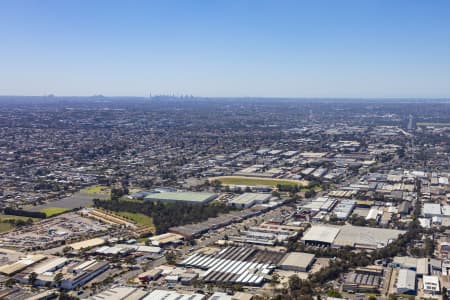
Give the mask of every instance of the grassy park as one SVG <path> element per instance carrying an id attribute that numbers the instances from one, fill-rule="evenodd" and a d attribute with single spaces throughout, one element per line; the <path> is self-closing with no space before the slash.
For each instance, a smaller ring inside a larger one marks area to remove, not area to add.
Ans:
<path id="1" fill-rule="evenodd" d="M 39 211 L 46 214 L 46 217 L 52 217 L 52 216 L 60 214 L 70 210 L 71 209 L 59 207 L 48 207 L 41 210 Z"/>
<path id="2" fill-rule="evenodd" d="M 280 179 L 266 178 L 248 177 L 240 176 L 221 176 L 208 179 L 210 182 L 216 180 L 220 181 L 222 185 L 236 185 L 259 186 L 266 186 L 277 187 L 278 185 L 295 186 L 307 187 L 310 182 L 303 180 Z"/>

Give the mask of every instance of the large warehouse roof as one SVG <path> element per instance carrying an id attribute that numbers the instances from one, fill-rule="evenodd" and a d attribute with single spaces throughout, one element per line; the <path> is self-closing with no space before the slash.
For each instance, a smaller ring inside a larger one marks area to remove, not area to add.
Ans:
<path id="1" fill-rule="evenodd" d="M 387 245 L 392 240 L 397 239 L 399 235 L 405 233 L 405 231 L 399 230 L 378 228 L 366 227 L 355 226 L 349 225 L 345 225 L 341 227 L 341 229 L 334 242 L 334 245 L 339 246 L 347 246 L 358 247 L 356 246 L 374 248 L 383 247 Z"/>
<path id="2" fill-rule="evenodd" d="M 280 266 L 291 266 L 298 267 L 306 269 L 309 267 L 314 260 L 315 256 L 314 254 L 299 252 L 290 252 L 292 253 L 287 253 L 286 255 L 280 263 Z"/>
<path id="3" fill-rule="evenodd" d="M 332 244 L 339 232 L 339 227 L 335 227 L 320 225 L 313 225 L 305 234 L 302 239 L 304 241 L 311 241 L 316 242 L 327 243 Z"/>
<path id="4" fill-rule="evenodd" d="M 200 192 L 162 192 L 160 193 L 155 193 L 147 195 L 145 198 L 146 201 L 155 201 L 180 202 L 201 203 L 205 203 L 217 198 L 217 194 L 212 193 Z"/>

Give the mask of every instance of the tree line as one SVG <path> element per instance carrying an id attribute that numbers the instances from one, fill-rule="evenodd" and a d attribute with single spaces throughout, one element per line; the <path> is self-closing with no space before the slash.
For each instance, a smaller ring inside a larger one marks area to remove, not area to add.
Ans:
<path id="1" fill-rule="evenodd" d="M 141 202 L 137 201 L 119 200 L 106 200 L 94 199 L 93 201 L 95 207 L 101 208 L 112 211 L 138 213 L 144 214 L 153 218 L 153 222 L 156 228 L 156 233 L 159 234 L 167 232 L 170 227 L 183 225 L 203 221 L 209 218 L 216 217 L 222 213 L 228 213 L 231 209 L 231 208 L 222 203 L 218 203 L 216 202 L 204 205 L 180 203 Z"/>

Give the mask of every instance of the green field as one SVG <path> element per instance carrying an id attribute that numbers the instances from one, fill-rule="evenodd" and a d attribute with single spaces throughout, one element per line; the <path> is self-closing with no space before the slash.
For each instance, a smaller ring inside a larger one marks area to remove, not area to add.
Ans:
<path id="1" fill-rule="evenodd" d="M 437 122 L 417 122 L 416 125 L 419 126 L 425 126 L 442 127 L 450 127 L 450 123 L 446 123 L 442 122 L 443 123 Z"/>
<path id="2" fill-rule="evenodd" d="M 0 223 L 0 233 L 6 232 L 13 229 L 15 227 L 12 224 L 8 223 Z"/>
<path id="3" fill-rule="evenodd" d="M 15 228 L 13 224 L 7 222 L 7 221 L 12 220 L 16 220 L 26 221 L 30 218 L 28 217 L 17 216 L 11 215 L 0 215 L 0 233 L 2 233 L 11 230 Z M 34 221 L 38 219 L 32 218 L 31 219 Z"/>
<path id="4" fill-rule="evenodd" d="M 149 227 L 153 229 L 155 228 L 153 221 L 153 219 L 149 216 L 145 215 L 141 213 L 121 212 L 115 212 L 113 213 L 130 219 L 131 219 L 139 225 L 144 225 Z"/>
<path id="5" fill-rule="evenodd" d="M 52 217 L 52 216 L 60 214 L 70 210 L 71 209 L 66 208 L 56 207 L 49 207 L 41 210 L 39 211 L 46 214 L 46 217 Z"/>
<path id="6" fill-rule="evenodd" d="M 308 186 L 309 182 L 300 180 L 279 179 L 265 178 L 246 177 L 238 176 L 223 176 L 221 177 L 217 177 L 209 179 L 211 181 L 215 180 L 219 180 L 223 185 L 236 185 L 259 186 L 267 186 L 276 187 L 277 185 L 298 186 Z"/>
<path id="7" fill-rule="evenodd" d="M 4 214 L 0 215 L 0 222 L 2 222 L 10 220 L 17 220 L 28 221 L 26 220 L 30 219 L 29 217 L 20 216 L 10 215 L 2 215 Z M 32 218 L 31 218 L 33 221 L 39 220 L 40 219 Z"/>
<path id="8" fill-rule="evenodd" d="M 89 194 L 108 195 L 110 195 L 111 191 L 112 190 L 108 187 L 100 185 L 94 185 L 81 190 L 81 192 Z"/>

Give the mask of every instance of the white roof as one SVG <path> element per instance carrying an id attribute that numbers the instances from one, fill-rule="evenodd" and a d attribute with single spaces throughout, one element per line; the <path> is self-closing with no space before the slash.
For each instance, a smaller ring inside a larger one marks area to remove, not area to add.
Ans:
<path id="1" fill-rule="evenodd" d="M 313 225 L 305 234 L 302 238 L 303 241 L 314 241 L 326 243 L 333 243 L 334 240 L 338 234 L 340 230 L 340 228 L 339 227 L 335 227 L 320 225 Z"/>
<path id="2" fill-rule="evenodd" d="M 400 269 L 398 275 L 396 287 L 399 289 L 415 290 L 415 288 L 416 272 L 408 269 Z"/>
<path id="3" fill-rule="evenodd" d="M 158 290 L 154 290 L 144 298 L 142 299 L 145 300 L 201 300 L 205 299 L 205 296 L 201 294 L 181 294 L 177 292 L 173 291 Z"/>
<path id="4" fill-rule="evenodd" d="M 423 209 L 423 214 L 426 215 L 441 215 L 441 208 L 440 204 L 432 203 L 425 203 Z"/>

